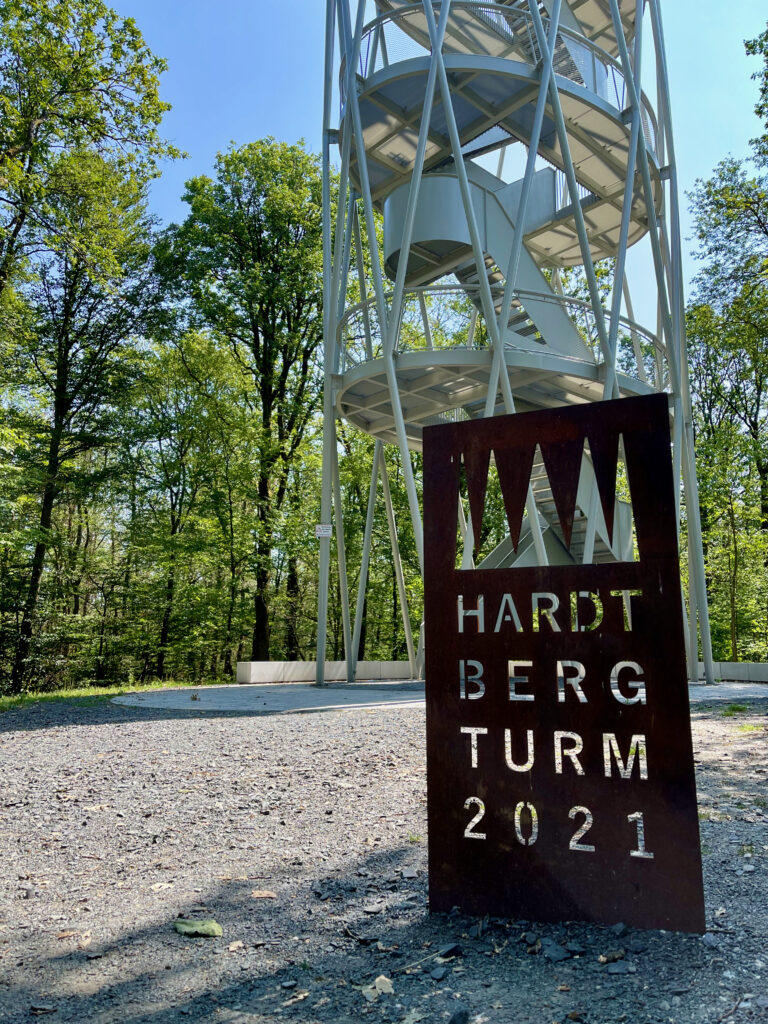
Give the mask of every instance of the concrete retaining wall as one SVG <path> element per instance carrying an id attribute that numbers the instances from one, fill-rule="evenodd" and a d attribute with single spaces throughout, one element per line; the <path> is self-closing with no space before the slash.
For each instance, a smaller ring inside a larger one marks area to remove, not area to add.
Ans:
<path id="1" fill-rule="evenodd" d="M 297 682 L 313 683 L 316 679 L 316 662 L 267 662 L 239 662 L 237 666 L 237 683 L 274 683 Z M 735 681 L 768 684 L 768 663 L 748 663 L 714 662 L 715 679 L 719 681 Z M 359 664 L 357 675 L 358 681 L 393 680 L 405 680 L 411 678 L 409 662 L 364 661 Z M 346 662 L 339 661 L 325 663 L 325 679 L 329 682 L 346 681 Z M 699 678 L 704 679 L 704 665 L 699 662 Z"/>
<path id="2" fill-rule="evenodd" d="M 259 683 L 316 682 L 316 661 L 295 662 L 261 661 L 259 662 L 237 662 L 237 683 Z M 411 678 L 409 662 L 364 661 L 359 663 L 356 677 L 358 681 L 385 680 L 406 680 Z M 325 662 L 325 678 L 326 682 L 347 680 L 346 662 Z"/>
<path id="3" fill-rule="evenodd" d="M 728 681 L 762 683 L 768 683 L 768 663 L 748 663 L 714 662 L 714 675 L 716 681 Z M 703 663 L 699 663 L 699 678 L 704 679 L 704 668 Z"/>

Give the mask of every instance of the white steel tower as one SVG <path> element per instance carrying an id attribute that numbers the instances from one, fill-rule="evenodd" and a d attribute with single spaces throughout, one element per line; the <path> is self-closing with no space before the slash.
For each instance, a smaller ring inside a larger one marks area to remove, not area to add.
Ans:
<path id="1" fill-rule="evenodd" d="M 675 473 L 685 486 L 689 549 L 689 663 L 695 672 L 700 641 L 709 682 L 712 670 L 687 368 L 678 197 L 660 0 L 327 0 L 323 155 L 325 179 L 325 377 L 322 521 L 329 524 L 334 507 L 347 669 L 354 679 L 378 478 L 391 514 L 382 445 L 399 446 L 417 550 L 423 567 L 422 518 L 410 452 L 419 448 L 425 424 L 664 391 L 669 394 Z M 545 472 L 535 463 L 528 495 L 525 534 L 517 548 L 504 542 L 483 561 L 484 567 L 632 558 L 631 517 L 628 506 L 619 507 L 614 531 L 607 531 L 589 458 L 584 455 L 571 545 L 564 545 Z M 342 528 L 336 426 L 340 417 L 376 438 L 357 607 L 350 607 Z M 318 681 L 323 682 L 331 538 L 320 538 Z M 403 614 L 412 672 L 420 670 L 420 646 Z M 338 203 L 332 210 L 332 148 L 338 145 Z M 472 523 L 466 521 L 464 565 L 471 565 Z M 391 529 L 395 567 L 405 601 L 396 533 Z M 643 285 L 635 314 L 629 276 Z"/>

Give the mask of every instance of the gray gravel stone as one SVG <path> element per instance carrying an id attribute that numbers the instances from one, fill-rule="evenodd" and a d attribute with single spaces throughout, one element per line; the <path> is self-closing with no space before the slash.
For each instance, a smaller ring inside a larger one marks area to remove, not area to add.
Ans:
<path id="1" fill-rule="evenodd" d="M 250 716 L 65 702 L 18 709 L 0 717 L 0 1023 L 29 1024 L 31 1005 L 53 1006 L 50 1018 L 69 1024 L 173 1024 L 177 1020 L 250 1024 L 381 1024 L 419 1018 L 426 1024 L 481 1020 L 493 1024 L 543 1024 L 581 1011 L 591 1024 L 715 1021 L 750 992 L 749 1007 L 734 1012 L 738 1024 L 760 1020 L 767 1008 L 765 936 L 768 932 L 768 820 L 756 813 L 765 797 L 766 737 L 741 725 L 765 721 L 766 701 L 733 718 L 722 718 L 720 705 L 694 707 L 694 741 L 701 778 L 700 808 L 708 933 L 702 940 L 677 934 L 632 932 L 619 938 L 631 957 L 603 967 L 597 955 L 619 944 L 611 928 L 571 922 L 560 925 L 427 914 L 424 712 L 421 708 L 360 708 L 309 715 Z M 172 930 L 178 916 L 215 918 L 223 927 L 224 938 L 186 942 Z M 382 975 L 391 980 L 395 993 L 369 1003 L 361 993 Z M 725 873 L 744 847 L 752 848 L 753 873 Z M 461 949 L 461 958 L 441 967 L 434 961 L 449 943 Z M 575 957 L 554 964 L 545 952 L 559 946 Z M 527 955 L 538 939 L 544 956 Z M 627 967 L 627 975 L 608 973 L 610 967 Z M 444 968 L 440 985 L 429 975 Z M 530 930 L 535 943 L 519 941 Z"/>

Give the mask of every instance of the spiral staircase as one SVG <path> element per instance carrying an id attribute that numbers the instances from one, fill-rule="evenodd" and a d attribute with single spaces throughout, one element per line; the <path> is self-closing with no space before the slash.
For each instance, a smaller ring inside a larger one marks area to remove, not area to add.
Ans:
<path id="1" fill-rule="evenodd" d="M 408 453 L 420 446 L 423 426 L 452 419 L 546 408 L 663 391 L 669 394 L 677 465 L 689 490 L 694 484 L 679 277 L 679 237 L 669 232 L 676 201 L 658 0 L 500 0 L 496 2 L 376 0 L 373 19 L 347 0 L 329 0 L 327 60 L 337 74 L 341 116 L 337 130 L 331 125 L 333 84 L 326 82 L 326 139 L 339 143 L 341 194 L 333 253 L 328 222 L 326 278 L 326 455 L 323 516 L 329 523 L 335 460 L 335 418 L 341 417 L 378 440 L 401 447 L 414 531 L 420 531 L 419 506 Z M 484 567 L 632 558 L 631 509 L 622 503 L 612 532 L 607 531 L 588 452 L 583 457 L 573 534 L 566 546 L 542 461 L 534 462 L 525 534 L 516 550 L 507 539 L 481 563 Z M 657 322 L 652 330 L 634 321 L 626 270 L 626 251 L 647 237 L 659 294 Z M 639 86 L 644 20 L 652 23 L 661 118 Z M 694 559 L 690 603 L 693 627 L 698 616 L 705 653 L 709 636 L 699 563 Z M 345 633 L 349 652 L 360 632 L 347 607 Z M 319 650 L 324 650 L 323 553 L 322 542 Z M 612 260 L 609 296 L 596 268 Z M 372 478 L 371 503 L 383 461 L 377 456 Z M 463 565 L 471 565 L 471 523 Z M 575 280 L 582 283 L 581 294 L 566 293 Z M 343 544 L 337 552 L 345 576 Z"/>

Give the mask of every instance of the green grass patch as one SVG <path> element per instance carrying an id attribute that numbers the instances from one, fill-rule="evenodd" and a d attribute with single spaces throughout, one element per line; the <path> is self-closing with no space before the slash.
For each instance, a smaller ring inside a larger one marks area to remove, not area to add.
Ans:
<path id="1" fill-rule="evenodd" d="M 721 712 L 721 717 L 733 717 L 738 714 L 746 712 L 748 709 L 746 705 L 734 703 L 730 703 L 728 707 Z"/>
<path id="2" fill-rule="evenodd" d="M 746 723 L 738 726 L 737 731 L 745 733 L 757 732 L 761 732 L 764 730 L 764 726 L 761 724 L 756 724 Z"/>
<path id="3" fill-rule="evenodd" d="M 107 687 L 97 686 L 90 686 L 10 696 L 0 696 L 0 714 L 16 708 L 33 706 L 38 704 L 65 700 L 74 701 L 84 706 L 94 706 L 113 697 L 127 694 L 164 689 L 186 688 L 197 689 L 206 686 L 221 685 L 221 680 L 213 680 L 202 682 L 181 682 L 172 680 L 156 681 L 143 684 L 117 685 Z"/>

